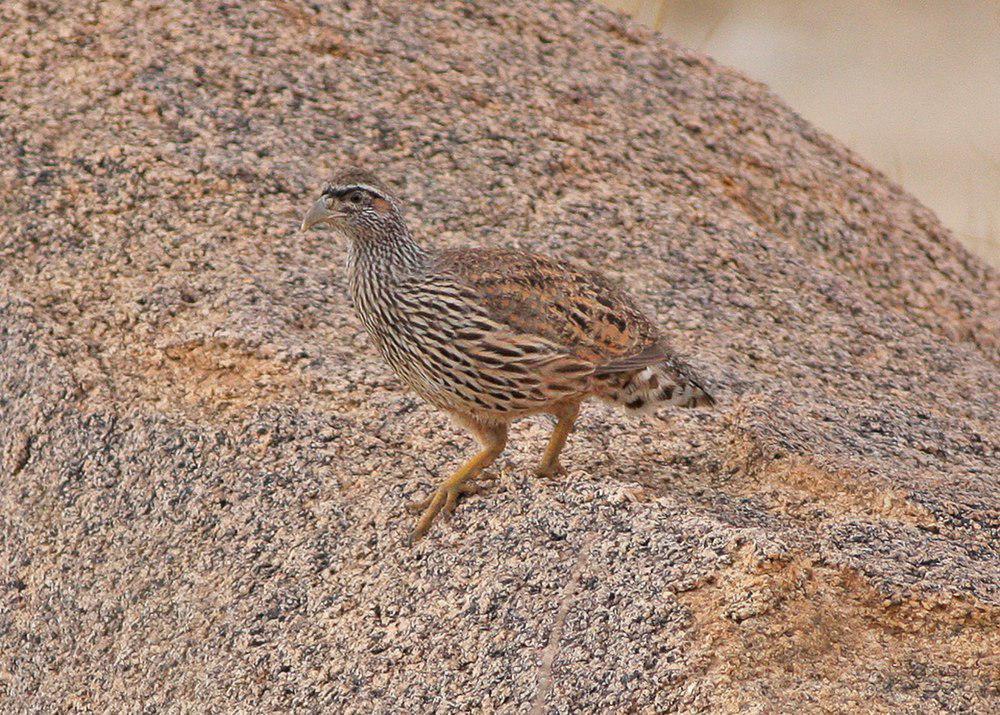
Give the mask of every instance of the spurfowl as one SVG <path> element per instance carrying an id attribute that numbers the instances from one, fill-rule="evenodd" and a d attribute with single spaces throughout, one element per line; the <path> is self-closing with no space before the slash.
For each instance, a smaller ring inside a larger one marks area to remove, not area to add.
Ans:
<path id="1" fill-rule="evenodd" d="M 443 483 L 430 498 L 412 507 L 423 512 L 410 537 L 413 541 L 425 535 L 439 511 L 451 512 L 460 495 L 479 491 L 471 482 L 502 453 L 512 419 L 542 412 L 556 416 L 557 422 L 536 474 L 550 477 L 563 471 L 558 457 L 573 427 L 582 401 L 593 396 L 634 412 L 667 404 L 689 407 L 714 403 L 684 364 L 674 357 L 657 330 L 629 296 L 598 275 L 540 255 L 497 248 L 430 249 L 417 245 L 404 222 L 398 201 L 372 174 L 352 168 L 337 176 L 303 218 L 302 230 L 324 223 L 349 236 L 348 282 L 357 312 L 373 342 L 401 379 L 429 402 L 446 411 L 476 436 L 483 449 Z"/>

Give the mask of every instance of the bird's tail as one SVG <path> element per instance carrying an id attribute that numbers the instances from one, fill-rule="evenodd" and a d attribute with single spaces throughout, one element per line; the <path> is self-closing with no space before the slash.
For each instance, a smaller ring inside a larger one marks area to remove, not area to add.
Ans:
<path id="1" fill-rule="evenodd" d="M 678 366 L 664 362 L 634 370 L 598 375 L 597 397 L 633 413 L 650 412 L 662 406 L 703 407 L 714 405 L 715 401 L 701 385 L 684 370 L 677 370 Z"/>

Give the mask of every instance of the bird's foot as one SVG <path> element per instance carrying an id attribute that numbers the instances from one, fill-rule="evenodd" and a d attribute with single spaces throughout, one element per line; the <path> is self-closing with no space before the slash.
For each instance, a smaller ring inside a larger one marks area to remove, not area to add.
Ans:
<path id="1" fill-rule="evenodd" d="M 567 470 L 563 467 L 558 459 L 557 459 L 550 463 L 542 463 L 535 471 L 536 476 L 543 478 L 555 478 L 566 474 Z"/>
<path id="2" fill-rule="evenodd" d="M 465 482 L 449 487 L 443 486 L 437 489 L 433 495 L 421 501 L 408 504 L 406 509 L 412 513 L 423 513 L 409 536 L 409 543 L 414 543 L 425 535 L 439 512 L 443 512 L 446 518 L 450 518 L 461 496 L 479 494 L 490 485 L 482 483 L 495 481 L 494 476 L 482 476 L 475 482 Z"/>

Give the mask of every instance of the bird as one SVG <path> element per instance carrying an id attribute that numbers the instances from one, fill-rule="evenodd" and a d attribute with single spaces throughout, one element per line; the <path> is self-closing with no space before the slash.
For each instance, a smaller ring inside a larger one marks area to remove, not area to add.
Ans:
<path id="1" fill-rule="evenodd" d="M 554 416 L 555 425 L 535 474 L 550 478 L 565 473 L 559 458 L 585 400 L 594 397 L 633 413 L 649 412 L 663 406 L 698 407 L 714 405 L 714 400 L 689 366 L 671 350 L 660 330 L 629 294 L 595 271 L 579 268 L 546 255 L 499 247 L 436 248 L 420 244 L 409 231 L 398 196 L 369 170 L 349 166 L 336 174 L 302 218 L 301 231 L 322 225 L 349 238 L 346 279 L 355 311 L 379 353 L 406 385 L 472 433 L 480 445 L 479 451 L 439 485 L 427 499 L 409 506 L 419 517 L 408 539 L 411 544 L 426 535 L 439 513 L 451 514 L 462 496 L 480 492 L 482 484 L 474 481 L 501 455 L 506 445 L 511 422 L 536 413 Z"/>

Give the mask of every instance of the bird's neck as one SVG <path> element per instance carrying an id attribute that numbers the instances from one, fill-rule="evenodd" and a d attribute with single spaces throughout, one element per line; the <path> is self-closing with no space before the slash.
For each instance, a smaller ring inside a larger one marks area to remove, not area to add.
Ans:
<path id="1" fill-rule="evenodd" d="M 352 240 L 349 254 L 348 269 L 350 281 L 354 289 L 362 283 L 370 283 L 385 287 L 389 286 L 397 280 L 418 270 L 423 266 L 427 258 L 427 252 L 416 243 L 405 225 L 401 225 L 390 232 L 379 232 Z"/>

